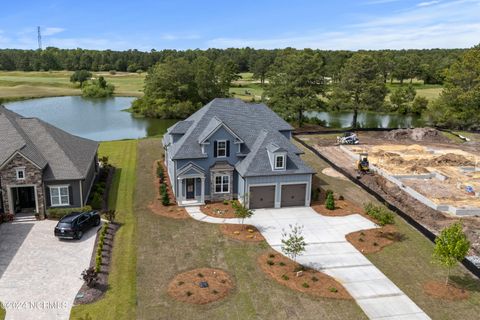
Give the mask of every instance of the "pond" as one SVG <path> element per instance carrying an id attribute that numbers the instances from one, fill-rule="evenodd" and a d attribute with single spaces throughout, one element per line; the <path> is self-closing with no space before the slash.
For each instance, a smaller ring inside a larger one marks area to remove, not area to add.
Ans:
<path id="1" fill-rule="evenodd" d="M 168 120 L 134 117 L 130 112 L 122 111 L 130 107 L 133 97 L 115 97 L 103 99 L 88 99 L 77 96 L 42 98 L 6 103 L 7 108 L 24 116 L 37 117 L 70 133 L 89 139 L 101 141 L 142 138 L 144 137 L 160 135 L 166 132 L 167 128 L 174 124 L 178 120 Z M 372 112 L 358 112 L 358 122 L 360 127 L 377 128 L 387 128 L 416 127 L 425 125 L 424 120 L 419 116 L 391 114 L 383 114 Z M 352 112 L 331 111 L 329 112 L 310 112 L 305 115 L 311 117 L 316 117 L 324 122 L 325 126 L 333 128 L 350 128 L 353 116 Z"/>
<path id="2" fill-rule="evenodd" d="M 122 110 L 128 109 L 134 98 L 130 97 L 115 97 L 103 99 L 88 99 L 77 96 L 68 96 L 66 97 L 58 97 L 35 99 L 6 103 L 5 106 L 9 109 L 23 116 L 32 117 L 37 117 L 72 134 L 89 139 L 101 141 L 142 138 L 149 136 L 154 136 L 165 133 L 168 127 L 174 124 L 177 120 L 167 120 L 144 118 L 136 118 L 130 113 Z"/>
<path id="3" fill-rule="evenodd" d="M 358 126 L 362 128 L 401 128 L 420 127 L 425 125 L 426 121 L 421 116 L 417 115 L 388 114 L 384 113 L 377 113 L 370 111 L 360 111 L 357 118 Z M 327 112 L 307 112 L 306 116 L 310 118 L 317 118 L 321 120 L 326 127 L 335 128 L 347 128 L 352 126 L 353 112 L 347 111 L 329 111 Z"/>

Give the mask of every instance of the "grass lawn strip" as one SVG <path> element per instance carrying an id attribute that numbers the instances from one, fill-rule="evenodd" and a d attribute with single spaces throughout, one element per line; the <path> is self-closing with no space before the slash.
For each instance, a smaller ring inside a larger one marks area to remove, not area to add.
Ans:
<path id="1" fill-rule="evenodd" d="M 121 226 L 115 236 L 115 243 L 109 277 L 109 287 L 103 299 L 93 304 L 76 306 L 72 308 L 71 319 L 85 319 L 87 314 L 95 319 L 109 320 L 132 319 L 136 318 L 136 252 L 137 248 L 136 239 L 137 230 L 136 221 L 133 210 L 133 199 L 136 177 L 135 173 L 137 158 L 137 141 L 133 140 L 102 142 L 99 149 L 99 156 L 108 156 L 111 163 L 117 168 L 109 197 L 109 207 L 116 210 L 116 220 Z"/>

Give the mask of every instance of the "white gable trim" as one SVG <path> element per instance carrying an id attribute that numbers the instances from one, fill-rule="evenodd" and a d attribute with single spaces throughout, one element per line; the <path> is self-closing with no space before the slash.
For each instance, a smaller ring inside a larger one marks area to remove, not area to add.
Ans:
<path id="1" fill-rule="evenodd" d="M 0 170 L 4 168 L 17 154 L 21 156 L 32 164 L 37 168 L 41 170 L 42 168 L 39 166 L 34 162 L 26 156 L 19 151 L 17 150 L 6 160 L 0 166 Z"/>
<path id="2" fill-rule="evenodd" d="M 191 162 L 189 163 L 180 169 L 178 170 L 177 177 L 179 177 L 190 170 L 196 171 L 197 175 L 204 177 L 205 175 L 204 170 L 198 166 Z"/>
<path id="3" fill-rule="evenodd" d="M 234 142 L 235 144 L 244 143 L 244 141 L 232 130 L 225 124 L 222 121 L 218 126 L 209 133 L 204 139 L 200 141 L 200 145 L 201 144 L 209 143 L 205 141 L 207 140 L 216 132 L 223 126 L 236 140 Z"/>

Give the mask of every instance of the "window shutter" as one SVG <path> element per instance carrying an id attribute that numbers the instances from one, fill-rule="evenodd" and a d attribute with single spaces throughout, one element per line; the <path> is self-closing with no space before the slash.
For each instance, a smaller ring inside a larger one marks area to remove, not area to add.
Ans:
<path id="1" fill-rule="evenodd" d="M 217 157 L 217 141 L 214 141 L 214 157 Z"/>
<path id="2" fill-rule="evenodd" d="M 230 140 L 227 140 L 226 143 L 226 156 L 229 157 L 230 155 Z"/>
<path id="3" fill-rule="evenodd" d="M 50 189 L 47 185 L 44 190 L 45 190 L 45 194 L 46 204 L 49 208 L 51 206 Z"/>
<path id="4" fill-rule="evenodd" d="M 69 205 L 73 205 L 74 203 L 72 186 L 70 186 L 68 187 L 69 193 Z"/>

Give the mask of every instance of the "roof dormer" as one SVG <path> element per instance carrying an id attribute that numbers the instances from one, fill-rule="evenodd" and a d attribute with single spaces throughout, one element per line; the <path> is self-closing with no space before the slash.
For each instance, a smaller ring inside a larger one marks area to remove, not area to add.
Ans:
<path id="1" fill-rule="evenodd" d="M 278 145 L 274 143 L 270 143 L 267 147 L 267 151 L 269 156 L 271 166 L 273 171 L 284 171 L 286 170 L 287 160 L 287 150 L 278 146 Z"/>

